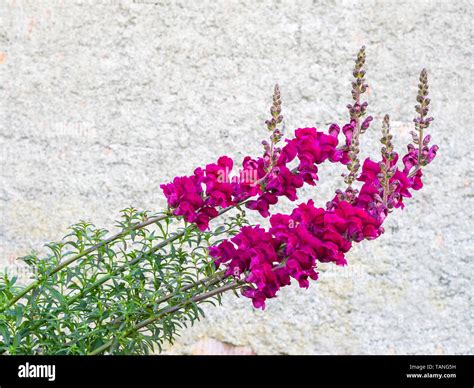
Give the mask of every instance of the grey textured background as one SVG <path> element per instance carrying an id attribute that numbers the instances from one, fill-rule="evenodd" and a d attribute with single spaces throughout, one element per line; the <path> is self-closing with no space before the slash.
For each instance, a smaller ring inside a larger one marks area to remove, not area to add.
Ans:
<path id="1" fill-rule="evenodd" d="M 208 318 L 187 332 L 169 352 L 180 353 L 195 352 L 195 343 L 207 338 L 247 348 L 256 353 L 363 354 L 473 353 L 473 229 L 472 40 L 473 3 L 469 1 L 179 1 L 0 1 L 0 167 L 0 266 L 19 271 L 13 258 L 61 237 L 69 224 L 87 218 L 100 226 L 111 227 L 118 211 L 131 204 L 140 208 L 159 209 L 165 204 L 159 185 L 177 175 L 183 175 L 225 153 L 239 160 L 245 155 L 258 155 L 274 82 L 281 84 L 287 131 L 304 125 L 325 128 L 331 122 L 344 123 L 347 117 L 345 106 L 350 100 L 350 79 L 354 56 L 361 44 L 366 44 L 370 110 L 377 120 L 362 140 L 365 154 L 377 155 L 380 118 L 390 112 L 399 152 L 409 140 L 417 78 L 422 67 L 428 67 L 435 120 L 431 132 L 440 149 L 438 158 L 427 169 L 424 189 L 408 202 L 405 210 L 394 213 L 386 223 L 386 234 L 376 241 L 362 243 L 350 252 L 348 268 L 323 267 L 319 281 L 306 290 L 288 286 L 263 312 L 254 310 L 249 300 L 226 296 L 223 308 L 207 308 Z M 321 206 L 342 183 L 340 166 L 321 167 L 321 183 L 318 189 L 306 189 L 301 199 L 313 198 Z M 277 210 L 289 211 L 292 205 L 283 201 Z"/>

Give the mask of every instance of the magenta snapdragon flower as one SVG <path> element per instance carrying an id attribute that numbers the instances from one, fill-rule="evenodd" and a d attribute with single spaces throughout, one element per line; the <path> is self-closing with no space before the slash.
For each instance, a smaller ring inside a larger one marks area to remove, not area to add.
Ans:
<path id="1" fill-rule="evenodd" d="M 278 159 L 268 172 L 265 171 L 265 156 L 255 159 L 245 157 L 238 177 L 230 178 L 234 164 L 233 160 L 227 156 L 223 156 L 218 159 L 217 163 L 208 165 L 204 168 L 197 168 L 192 176 L 177 177 L 170 183 L 161 186 L 174 215 L 181 216 L 188 222 L 195 222 L 200 230 L 206 230 L 210 220 L 218 215 L 218 208 L 223 209 L 248 199 L 255 197 L 246 203 L 247 208 L 258 211 L 262 217 L 268 217 L 270 207 L 278 202 L 278 198 L 284 196 L 293 201 L 297 200 L 297 190 L 306 183 L 313 186 L 318 179 L 317 172 L 317 165 L 327 160 L 334 162 L 343 162 L 345 152 L 337 148 L 338 142 L 337 137 L 320 132 L 315 128 L 304 128 L 295 130 L 295 138 L 286 140 L 287 144 L 280 150 Z M 295 169 L 290 169 L 289 165 L 294 159 L 298 159 L 298 163 Z"/>
<path id="2" fill-rule="evenodd" d="M 359 191 L 350 190 L 350 200 L 346 200 L 340 191 L 327 205 L 326 209 L 315 207 L 313 201 L 301 204 L 289 215 L 277 214 L 270 217 L 271 228 L 267 231 L 259 226 L 243 228 L 240 234 L 209 249 L 209 253 L 214 259 L 217 267 L 224 265 L 228 276 L 234 276 L 248 283 L 241 294 L 252 299 L 254 307 L 264 309 L 266 299 L 275 297 L 279 289 L 290 284 L 293 277 L 303 289 L 309 287 L 309 279 L 318 280 L 317 262 L 333 262 L 338 265 L 347 265 L 345 255 L 351 248 L 353 243 L 378 238 L 384 231 L 382 225 L 388 214 L 390 208 L 404 207 L 403 198 L 411 198 L 411 190 L 418 190 L 422 187 L 421 170 L 411 173 L 411 168 L 417 165 L 405 163 L 403 171 L 397 168 L 398 155 L 392 152 L 390 160 L 384 158 L 378 163 L 368 158 L 364 162 L 358 180 L 364 183 Z M 287 141 L 287 146 L 283 148 L 280 159 L 286 163 L 301 156 L 298 172 L 304 171 L 307 165 L 315 166 L 317 162 L 327 159 L 344 163 L 343 152 L 332 151 L 337 142 L 331 141 L 325 142 L 333 147 L 325 147 L 319 140 L 322 136 L 315 136 L 313 131 L 297 130 L 295 139 Z M 392 175 L 388 180 L 388 186 L 382 185 L 382 167 L 385 163 L 392 171 Z M 431 146 L 431 153 L 427 152 L 427 164 L 434 159 L 438 146 Z M 409 153 L 403 158 L 404 162 L 411 161 L 416 150 L 409 146 Z M 308 144 L 307 137 L 300 143 L 296 140 L 309 133 L 312 138 Z M 337 134 L 337 129 L 333 125 L 329 131 Z M 352 132 L 346 127 L 346 136 Z M 269 210 L 265 205 L 265 215 Z M 390 192 L 384 195 L 388 187 Z"/>
<path id="3" fill-rule="evenodd" d="M 224 267 L 226 277 L 233 277 L 244 283 L 242 294 L 251 299 L 255 307 L 264 309 L 266 300 L 275 297 L 281 288 L 289 285 L 294 278 L 302 288 L 309 288 L 309 280 L 318 280 L 317 263 L 332 262 L 343 267 L 347 263 L 346 254 L 355 243 L 378 238 L 384 231 L 382 224 L 393 209 L 405 207 L 404 200 L 423 187 L 421 169 L 434 159 L 438 150 L 438 145 L 429 145 L 431 138 L 424 133 L 433 119 L 427 116 L 429 102 L 426 70 L 421 72 L 416 110 L 419 116 L 414 120 L 417 133 L 413 132 L 413 144 L 409 144 L 407 154 L 402 157 L 403 169 L 398 168 L 399 155 L 392 148 L 389 117 L 385 116 L 382 128 L 382 156 L 379 162 L 367 157 L 361 165 L 359 158 L 359 138 L 371 125 L 373 118 L 366 115 L 368 104 L 361 101 L 361 95 L 369 88 L 364 79 L 365 47 L 358 54 L 353 74 L 352 91 L 353 103 L 347 105 L 350 115 L 349 123 L 342 126 L 331 124 L 326 134 L 314 128 L 298 128 L 282 148 L 276 146 L 283 136 L 277 125 L 282 122 L 280 90 L 276 85 L 271 111 L 272 119 L 265 122 L 271 133 L 270 142 L 264 141 L 264 155 L 256 159 L 245 157 L 238 178 L 228 179 L 235 163 L 227 156 L 220 157 L 217 162 L 195 170 L 192 176 L 175 178 L 170 184 L 161 185 L 172 213 L 196 224 L 201 231 L 207 229 L 210 220 L 218 215 L 220 210 L 245 202 L 247 209 L 256 210 L 263 217 L 270 217 L 270 228 L 266 230 L 259 225 L 242 227 L 238 234 L 208 249 L 216 268 Z M 318 166 L 326 161 L 345 165 L 349 172 L 343 175 L 348 188 L 336 191 L 336 195 L 326 204 L 326 208 L 317 208 L 312 200 L 298 205 L 290 214 L 271 214 L 271 207 L 278 203 L 280 196 L 296 202 L 298 190 L 306 184 L 314 186 L 318 180 Z M 345 141 L 341 146 L 337 140 L 342 131 Z M 360 190 L 351 186 L 361 181 Z"/>

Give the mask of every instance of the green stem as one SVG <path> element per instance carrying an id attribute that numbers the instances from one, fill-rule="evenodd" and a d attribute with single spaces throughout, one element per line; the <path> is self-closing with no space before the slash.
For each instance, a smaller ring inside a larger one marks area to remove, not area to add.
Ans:
<path id="1" fill-rule="evenodd" d="M 174 292 L 172 292 L 166 295 L 152 303 L 148 303 L 145 307 L 140 309 L 139 311 L 135 311 L 134 313 L 141 313 L 145 314 L 148 312 L 144 309 L 150 309 L 154 307 L 152 306 L 157 306 L 180 294 L 180 293 L 188 291 L 197 287 L 203 285 L 207 288 L 215 285 L 219 283 L 225 279 L 224 271 L 220 271 L 220 272 L 210 276 L 202 279 L 196 282 L 187 284 L 180 289 Z M 111 325 L 115 325 L 121 322 L 125 318 L 122 316 L 110 321 Z"/>
<path id="2" fill-rule="evenodd" d="M 91 285 L 67 301 L 67 305 L 70 305 L 83 296 L 112 278 L 126 271 L 130 267 L 140 262 L 145 255 L 142 254 L 133 260 L 118 268 L 110 274 L 104 276 Z M 146 253 L 146 255 L 153 253 L 167 245 L 183 236 L 188 232 L 195 228 L 195 225 L 192 225 L 186 228 L 181 232 L 163 241 L 159 244 Z M 199 284 L 199 282 L 197 283 L 189 284 L 187 289 Z M 219 214 L 220 215 L 224 213 L 231 208 L 227 208 L 222 210 Z M 206 281 L 207 277 L 201 281 Z"/>
<path id="3" fill-rule="evenodd" d="M 130 267 L 141 261 L 144 256 L 153 253 L 174 241 L 185 235 L 186 233 L 195 228 L 195 225 L 191 225 L 175 235 L 163 241 L 154 247 L 144 255 L 143 253 L 133 260 L 118 268 L 111 273 L 104 276 L 85 289 L 66 301 L 66 305 L 69 306 L 93 290 L 114 277 L 126 271 Z M 208 277 L 202 279 L 196 282 L 185 285 L 180 291 L 185 291 L 203 284 L 217 276 L 220 282 L 223 278 L 224 271 L 220 271 Z M 156 304 L 160 304 L 168 300 L 173 297 L 176 293 L 170 293 L 154 303 Z M 45 322 L 40 320 L 31 330 L 35 330 L 43 325 Z M 230 207 L 220 211 L 219 216 L 231 209 Z M 145 307 L 152 307 L 151 304 Z"/>
<path id="4" fill-rule="evenodd" d="M 183 288 L 178 291 L 184 292 L 189 290 L 193 288 L 204 284 L 209 281 L 211 281 L 205 286 L 208 287 L 216 284 L 224 279 L 224 271 L 219 271 L 213 275 L 209 276 L 198 281 L 193 283 L 186 284 Z M 172 292 L 157 300 L 153 303 L 154 304 L 150 303 L 144 307 L 147 308 L 151 308 L 155 305 L 158 306 L 163 303 L 175 296 L 178 295 L 178 292 Z M 79 341 L 85 339 L 88 335 L 92 334 L 101 330 L 102 329 L 97 329 L 87 334 L 87 335 L 72 341 L 67 342 L 64 347 L 69 347 L 73 345 Z M 110 322 L 111 325 L 115 325 L 122 322 L 123 318 L 124 317 L 120 317 Z M 36 330 L 43 322 L 38 325 L 32 328 L 31 330 Z"/>
<path id="5" fill-rule="evenodd" d="M 68 300 L 67 304 L 70 305 L 83 296 L 104 283 L 114 277 L 126 271 L 130 267 L 140 262 L 145 255 L 141 254 L 133 260 L 118 268 L 111 273 L 104 276 L 88 287 L 80 292 L 70 299 Z M 194 225 L 185 229 L 181 232 L 163 241 L 154 247 L 145 254 L 153 253 L 169 244 L 170 243 L 182 237 L 185 233 L 194 228 Z"/>
<path id="6" fill-rule="evenodd" d="M 79 259 L 110 243 L 127 235 L 133 231 L 141 229 L 149 225 L 166 219 L 169 216 L 156 216 L 158 217 L 153 217 L 143 222 L 139 223 L 108 238 L 96 244 L 66 260 L 47 273 L 45 277 L 37 280 L 26 287 L 8 302 L 8 304 L 0 308 L 1 313 L 13 305 L 31 291 L 38 287 L 43 282 L 47 279 Z"/>
<path id="7" fill-rule="evenodd" d="M 142 255 L 123 266 L 118 268 L 112 273 L 104 276 L 85 289 L 66 301 L 66 305 L 69 306 L 88 293 L 112 278 L 126 271 L 131 266 L 138 263 L 144 255 Z M 186 291 L 203 284 L 217 277 L 220 282 L 223 278 L 224 271 L 221 271 L 193 283 L 186 284 L 180 291 Z M 159 244 L 146 254 L 153 252 L 159 249 L 180 237 L 186 232 L 184 230 L 178 237 L 176 235 L 166 240 Z M 154 304 L 159 304 L 163 303 L 177 294 L 175 293 L 171 293 L 157 300 Z M 39 321 L 31 330 L 35 330 L 45 323 L 43 321 Z M 150 303 L 146 308 L 153 307 Z"/>
<path id="8" fill-rule="evenodd" d="M 66 260 L 52 270 L 44 277 L 35 281 L 26 287 L 14 297 L 4 306 L 0 308 L 0 313 L 5 311 L 30 292 L 38 287 L 47 279 L 58 272 L 79 259 L 80 258 L 108 244 L 113 241 L 126 236 L 128 234 L 133 231 L 141 229 L 149 225 L 166 219 L 168 216 L 152 217 L 148 220 L 133 226 L 104 240 L 67 260 Z M 218 216 L 223 214 L 237 206 L 243 205 L 247 201 L 242 201 L 242 202 L 224 209 L 220 209 Z M 186 229 L 172 237 L 173 241 L 183 236 L 188 230 Z M 97 285 L 97 286 L 111 278 L 109 277 Z M 153 251 L 162 248 L 157 246 Z"/>
<path id="9" fill-rule="evenodd" d="M 186 301 L 174 306 L 171 306 L 165 309 L 160 313 L 156 315 L 153 315 L 146 319 L 136 324 L 130 329 L 124 333 L 124 337 L 128 337 L 135 332 L 153 323 L 167 315 L 177 311 L 191 303 L 196 303 L 220 294 L 229 290 L 234 289 L 241 285 L 239 281 L 235 281 L 233 282 L 201 295 L 198 295 Z M 110 340 L 101 346 L 92 351 L 89 355 L 97 355 L 102 353 L 108 349 L 114 344 L 115 337 Z"/>

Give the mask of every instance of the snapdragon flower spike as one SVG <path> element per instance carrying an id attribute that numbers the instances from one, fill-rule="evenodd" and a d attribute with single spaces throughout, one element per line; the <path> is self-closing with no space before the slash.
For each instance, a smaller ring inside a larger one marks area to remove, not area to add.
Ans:
<path id="1" fill-rule="evenodd" d="M 243 290 L 241 294 L 252 299 L 254 307 L 264 309 L 266 299 L 275 297 L 279 289 L 290 284 L 294 278 L 302 288 L 309 288 L 309 279 L 318 280 L 317 262 L 333 262 L 338 265 L 346 265 L 345 255 L 351 248 L 353 243 L 377 238 L 384 233 L 383 224 L 391 209 L 404 207 L 403 199 L 412 197 L 412 190 L 419 190 L 422 186 L 421 166 L 431 162 L 436 155 L 437 147 L 415 149 L 414 145 L 409 145 L 409 153 L 403 157 L 404 166 L 402 170 L 397 167 L 398 155 L 393 148 L 389 116 L 385 115 L 382 127 L 382 158 L 378 163 L 369 158 L 365 159 L 361 173 L 357 180 L 364 183 L 359 190 L 348 187 L 345 192 L 338 190 L 335 197 L 327 203 L 326 209 L 315 208 L 312 200 L 305 204 L 299 205 L 290 215 L 276 214 L 270 218 L 271 227 L 268 232 L 258 226 L 253 228 L 247 227 L 229 241 L 225 241 L 211 248 L 209 252 L 217 267 L 223 265 L 227 267 L 226 275 L 241 278 L 248 284 Z M 298 156 L 300 163 L 297 170 L 305 176 L 307 166 L 313 166 L 325 160 L 338 161 L 344 164 L 348 160 L 340 150 L 332 148 L 337 141 L 340 128 L 334 124 L 329 127 L 329 135 L 316 133 L 309 129 L 298 129 L 294 140 L 287 140 L 287 146 L 282 149 L 280 160 L 283 164 L 290 162 Z M 343 128 L 346 138 L 346 144 L 353 144 L 351 137 L 355 128 L 353 122 Z M 337 140 L 328 142 L 329 146 L 325 147 L 328 135 Z M 427 147 L 429 136 L 419 147 Z M 419 89 L 427 90 L 427 84 L 422 84 Z M 306 141 L 306 136 L 310 136 L 312 140 Z M 312 149 L 316 143 L 317 153 Z M 308 183 L 312 183 L 311 179 L 304 179 Z M 426 81 L 426 73 L 422 78 Z"/>
<path id="2" fill-rule="evenodd" d="M 414 120 L 416 132 L 412 131 L 413 144 L 408 144 L 408 153 L 402 159 L 405 167 L 404 171 L 417 179 L 418 185 L 421 185 L 421 168 L 430 163 L 435 157 L 439 147 L 436 145 L 428 146 L 431 140 L 431 136 L 424 133 L 434 119 L 432 117 L 428 117 L 430 101 L 428 94 L 429 89 L 427 72 L 424 68 L 420 74 L 418 89 L 416 111 L 418 115 Z"/>
<path id="3" fill-rule="evenodd" d="M 279 289 L 290 284 L 294 278 L 302 288 L 309 288 L 309 279 L 318 280 L 317 262 L 332 262 L 338 265 L 347 265 L 345 255 L 355 243 L 378 238 L 384 231 L 382 224 L 387 217 L 389 208 L 403 208 L 403 198 L 412 197 L 411 190 L 419 190 L 421 177 L 416 179 L 397 167 L 398 155 L 390 149 L 391 143 L 385 151 L 390 150 L 390 158 L 377 162 L 368 158 L 364 161 L 359 181 L 363 182 L 360 192 L 352 191 L 350 202 L 340 198 L 347 198 L 338 194 L 328 204 L 326 209 L 315 207 L 312 200 L 297 207 L 290 215 L 276 214 L 270 218 L 271 227 L 268 232 L 259 226 L 243 228 L 240 233 L 232 238 L 210 248 L 209 255 L 214 258 L 216 267 L 225 266 L 227 276 L 234 276 L 244 280 L 248 285 L 242 291 L 243 296 L 251 298 L 255 307 L 264 309 L 266 299 L 275 297 Z M 383 175 L 383 167 L 388 163 L 391 173 Z M 388 186 L 390 190 L 384 203 L 384 191 Z M 388 179 L 388 184 L 384 184 L 383 179 Z"/>
<path id="4" fill-rule="evenodd" d="M 279 289 L 290 284 L 292 279 L 296 280 L 301 288 L 309 288 L 309 279 L 318 280 L 317 262 L 333 262 L 338 265 L 346 265 L 345 253 L 349 251 L 353 242 L 376 238 L 382 233 L 381 222 L 375 219 L 363 209 L 344 201 L 335 201 L 331 209 L 316 208 L 311 200 L 298 206 L 290 215 L 276 214 L 270 218 L 271 227 L 268 232 L 259 226 L 242 228 L 241 232 L 232 238 L 210 248 L 209 253 L 214 259 L 217 267 L 226 266 L 226 275 L 244 279 L 249 285 L 243 289 L 243 295 L 252 299 L 254 307 L 264 309 L 266 299 L 275 297 Z"/>
<path id="5" fill-rule="evenodd" d="M 353 72 L 353 77 L 351 94 L 354 102 L 347 105 L 350 116 L 350 122 L 343 127 L 343 132 L 346 138 L 346 146 L 348 162 L 347 163 L 348 174 L 344 176 L 345 183 L 350 187 L 357 177 L 358 171 L 360 167 L 360 163 L 358 157 L 359 151 L 359 136 L 365 132 L 369 127 L 372 120 L 372 116 L 368 116 L 362 121 L 367 111 L 368 103 L 361 101 L 361 96 L 367 91 L 368 87 L 366 83 L 365 76 L 366 72 L 364 68 L 365 62 L 365 45 L 358 52 Z"/>
<path id="6" fill-rule="evenodd" d="M 280 148 L 275 146 L 280 142 L 283 135 L 282 131 L 277 126 L 283 122 L 283 117 L 281 114 L 282 109 L 281 92 L 278 84 L 276 84 L 274 88 L 273 99 L 273 103 L 270 109 L 271 119 L 266 121 L 267 128 L 270 132 L 270 143 L 263 141 L 265 151 L 264 156 L 264 168 L 267 173 L 270 173 L 279 156 Z"/>

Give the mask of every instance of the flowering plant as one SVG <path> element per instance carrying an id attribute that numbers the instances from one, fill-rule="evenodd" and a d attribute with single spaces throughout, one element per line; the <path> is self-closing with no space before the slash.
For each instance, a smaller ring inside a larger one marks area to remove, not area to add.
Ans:
<path id="1" fill-rule="evenodd" d="M 412 192 L 422 188 L 422 168 L 432 161 L 439 147 L 432 145 L 426 131 L 430 124 L 427 72 L 422 70 L 419 81 L 413 139 L 401 161 L 393 146 L 389 116 L 385 116 L 382 123 L 381 154 L 379 160 L 367 159 L 361 163 L 359 157 L 360 138 L 371 126 L 373 118 L 367 114 L 368 105 L 363 96 L 368 87 L 365 78 L 365 47 L 358 52 L 354 68 L 348 122 L 341 126 L 332 123 L 326 132 L 311 128 L 297 128 L 293 135 L 283 141 L 280 88 L 275 86 L 270 118 L 266 123 L 270 140 L 262 142 L 264 153 L 258 158 L 245 157 L 240 165 L 227 156 L 220 157 L 217 162 L 196 169 L 192 175 L 177 177 L 161 187 L 168 203 L 168 209 L 156 214 L 131 208 L 125 209 L 118 224 L 121 230 L 113 235 L 86 222 L 73 225 L 70 233 L 61 242 L 47 244 L 50 254 L 41 259 L 36 252 L 22 258 L 34 271 L 34 281 L 27 286 L 18 286 L 15 279 L 5 274 L 0 284 L 0 352 L 12 354 L 35 353 L 61 354 L 144 353 L 173 341 L 177 331 L 203 316 L 202 303 L 220 303 L 222 292 L 233 291 L 251 299 L 255 308 L 265 308 L 267 299 L 276 297 L 279 290 L 295 279 L 301 288 L 308 288 L 311 280 L 318 280 L 317 263 L 324 261 L 346 266 L 346 256 L 354 243 L 377 238 L 384 232 L 383 222 L 394 209 L 404 207 L 404 199 L 412 196 Z M 296 202 L 299 189 L 306 185 L 315 186 L 318 179 L 318 167 L 326 161 L 343 164 L 348 171 L 343 176 L 346 187 L 337 191 L 324 208 L 317 208 L 312 200 L 297 205 L 290 214 L 273 213 L 273 207 L 282 196 Z M 256 211 L 263 218 L 269 218 L 269 228 L 248 223 L 245 211 Z M 237 212 L 217 227 L 211 222 L 230 210 Z"/>

